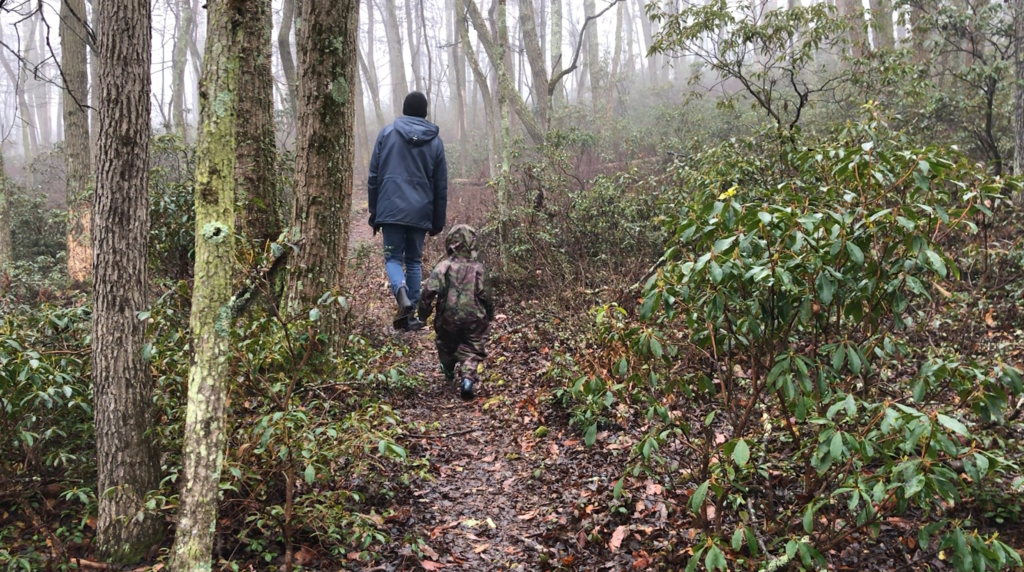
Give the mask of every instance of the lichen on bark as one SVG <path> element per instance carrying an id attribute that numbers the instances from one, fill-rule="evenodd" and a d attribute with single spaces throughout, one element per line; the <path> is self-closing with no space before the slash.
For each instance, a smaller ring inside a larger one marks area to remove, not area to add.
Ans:
<path id="1" fill-rule="evenodd" d="M 171 572 L 210 571 L 226 430 L 225 410 L 229 383 L 231 316 L 225 317 L 225 309 L 231 305 L 235 244 L 235 186 L 238 65 L 243 28 L 237 24 L 243 16 L 241 3 L 228 0 L 209 0 L 208 29 L 201 90 L 199 135 L 197 144 L 195 277 L 190 321 L 195 357 L 189 373 L 180 509 L 176 535 L 171 555 Z"/>

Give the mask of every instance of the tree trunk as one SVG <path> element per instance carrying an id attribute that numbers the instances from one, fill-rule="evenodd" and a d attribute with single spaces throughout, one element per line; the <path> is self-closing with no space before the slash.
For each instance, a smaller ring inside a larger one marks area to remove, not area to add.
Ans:
<path id="1" fill-rule="evenodd" d="M 636 0 L 636 5 L 641 25 L 644 41 L 644 48 L 649 51 L 653 43 L 653 25 L 645 10 L 644 0 Z M 646 56 L 648 72 L 648 82 L 652 85 L 657 83 L 657 54 L 650 54 Z"/>
<path id="2" fill-rule="evenodd" d="M 617 10 L 611 73 L 609 80 L 608 90 L 606 115 L 610 118 L 612 114 L 617 82 L 620 69 L 621 56 L 624 12 L 626 4 L 624 0 L 618 2 Z"/>
<path id="3" fill-rule="evenodd" d="M 26 176 L 26 181 L 29 187 L 32 187 L 31 164 L 38 152 L 39 143 L 35 110 L 31 103 L 30 91 L 32 83 L 30 79 L 33 73 L 31 66 L 32 57 L 34 50 L 35 39 L 38 19 L 32 16 L 29 20 L 29 30 L 22 56 L 19 78 L 19 103 L 21 108 L 22 130 L 22 139 L 24 148 Z"/>
<path id="4" fill-rule="evenodd" d="M 296 166 L 296 183 L 292 211 L 291 238 L 299 244 L 299 252 L 291 257 L 286 292 L 289 312 L 294 313 L 312 307 L 325 292 L 337 292 L 343 279 L 347 254 L 352 193 L 352 167 L 354 131 L 354 82 L 358 79 L 355 68 L 358 45 L 359 0 L 304 0 L 298 46 L 300 74 Z M 343 342 L 339 304 L 329 304 L 321 314 L 320 329 L 337 349 Z"/>
<path id="5" fill-rule="evenodd" d="M 864 53 L 865 39 L 865 34 L 863 12 L 863 8 L 861 0 L 839 0 L 839 15 L 842 20 L 848 22 L 847 37 L 851 50 L 851 55 L 856 58 L 862 57 Z"/>
<path id="6" fill-rule="evenodd" d="M 542 128 L 546 129 L 548 125 L 548 111 L 550 102 L 548 92 L 548 80 L 543 52 L 539 40 L 534 9 L 533 0 L 520 0 L 520 15 L 522 36 L 524 40 L 525 48 L 531 71 L 531 92 L 535 101 L 537 119 Z"/>
<path id="7" fill-rule="evenodd" d="M 194 18 L 191 8 L 191 0 L 179 0 L 179 27 L 175 40 L 172 59 L 172 119 L 175 131 L 188 144 L 188 123 L 185 113 L 185 79 L 188 51 L 188 38 L 192 28 Z"/>
<path id="8" fill-rule="evenodd" d="M 1015 83 L 1013 87 L 1014 111 L 1014 161 L 1013 175 L 1020 176 L 1024 171 L 1024 0 L 1012 0 L 1010 6 L 1012 14 L 1015 75 Z"/>
<path id="9" fill-rule="evenodd" d="M 891 0 L 870 0 L 873 43 L 875 49 L 894 49 L 895 43 L 893 17 L 893 9 Z"/>
<path id="10" fill-rule="evenodd" d="M 196 216 L 195 271 L 190 322 L 194 357 L 189 373 L 180 509 L 171 559 L 171 572 L 210 571 L 218 505 L 219 484 L 227 432 L 225 414 L 231 357 L 230 334 L 233 318 L 232 283 L 235 245 L 236 123 L 240 111 L 239 81 L 243 48 L 254 49 L 253 43 L 244 47 L 243 37 L 253 29 L 265 26 L 260 9 L 234 0 L 208 0 L 207 33 L 200 91 L 200 118 L 197 138 L 195 208 Z"/>
<path id="11" fill-rule="evenodd" d="M 296 0 L 284 0 L 282 11 L 282 19 L 277 39 L 279 53 L 287 87 L 288 99 L 287 105 L 293 122 L 297 116 L 297 110 L 298 102 L 295 65 L 291 45 L 291 36 L 294 20 Z"/>
<path id="12" fill-rule="evenodd" d="M 238 182 L 237 202 L 243 206 L 236 219 L 240 230 L 248 239 L 258 241 L 261 248 L 265 242 L 276 240 L 282 231 L 282 225 L 276 181 L 276 160 L 272 66 L 272 27 L 271 0 L 248 0 L 242 14 L 242 34 L 239 58 L 236 152 L 237 161 L 235 175 Z"/>
<path id="13" fill-rule="evenodd" d="M 45 148 L 49 149 L 53 146 L 52 118 L 50 106 L 50 92 L 48 55 L 47 36 L 48 31 L 46 26 L 41 26 L 37 29 L 38 47 L 33 61 L 36 65 L 36 72 L 42 79 L 35 82 L 35 105 L 40 136 L 40 144 Z"/>
<path id="14" fill-rule="evenodd" d="M 557 77 L 564 67 L 562 47 L 563 37 L 563 27 L 562 0 L 551 0 L 551 42 L 550 47 L 552 71 L 550 77 Z M 551 104 L 552 113 L 565 103 L 565 92 L 564 88 L 560 87 L 555 91 Z"/>
<path id="15" fill-rule="evenodd" d="M 458 176 L 464 177 L 466 173 L 466 163 L 468 156 L 468 143 L 466 113 L 467 106 L 466 95 L 465 68 L 461 53 L 462 49 L 458 21 L 461 16 L 457 11 L 454 0 L 449 0 L 448 4 L 450 14 L 447 22 L 448 34 L 447 40 L 450 46 L 449 65 L 451 69 L 450 84 L 451 96 L 454 100 L 455 104 L 456 124 L 458 133 L 460 151 L 458 165 Z"/>
<path id="16" fill-rule="evenodd" d="M 377 124 L 378 131 L 384 128 L 386 123 L 382 109 L 380 97 L 380 87 L 375 60 L 375 22 L 373 0 L 367 0 L 367 46 L 365 52 L 365 61 L 360 60 L 375 109 L 378 125 Z M 361 51 L 358 55 L 362 55 Z"/>
<path id="17" fill-rule="evenodd" d="M 601 75 L 601 57 L 597 27 L 595 23 L 586 30 L 587 61 L 591 91 L 591 102 L 595 111 L 599 109 L 602 94 Z M 596 5 L 595 0 L 584 0 L 585 18 L 593 18 L 596 14 Z"/>
<path id="18" fill-rule="evenodd" d="M 6 173 L 3 154 L 0 151 L 0 274 L 4 274 L 4 267 L 11 262 L 13 258 L 11 234 L 11 225 L 9 205 L 9 191 L 11 187 Z"/>
<path id="19" fill-rule="evenodd" d="M 99 0 L 90 0 L 91 18 L 90 22 L 93 34 L 89 45 L 90 91 L 90 140 L 92 156 L 92 166 L 94 173 L 97 169 L 98 151 L 99 115 L 99 51 L 96 41 L 99 35 L 99 27 L 101 20 L 99 16 Z"/>
<path id="20" fill-rule="evenodd" d="M 494 108 L 493 99 L 483 70 L 469 36 L 468 23 L 463 15 L 463 0 L 455 0 L 455 7 L 460 38 L 460 42 L 464 47 L 467 61 L 474 76 L 476 84 L 481 93 L 484 109 L 484 122 L 486 126 L 488 150 L 488 176 L 493 177 L 496 173 L 496 140 Z"/>
<path id="21" fill-rule="evenodd" d="M 366 181 L 368 174 L 368 164 L 367 151 L 370 145 L 369 135 L 366 123 L 365 102 L 361 78 L 357 77 L 355 84 L 355 131 L 354 154 L 353 181 Z"/>
<path id="22" fill-rule="evenodd" d="M 67 239 L 67 260 L 68 276 L 72 283 L 86 282 L 91 276 L 93 260 L 91 230 L 92 210 L 89 197 L 91 170 L 91 152 L 87 109 L 88 101 L 88 76 L 86 52 L 86 15 L 85 0 L 62 0 L 61 5 L 61 23 L 60 27 L 63 77 L 66 83 L 67 99 L 63 107 L 63 123 L 65 127 L 66 193 L 68 212 Z"/>
<path id="23" fill-rule="evenodd" d="M 21 64 L 19 64 L 19 72 L 15 72 L 10 63 L 8 62 L 5 50 L 0 50 L 0 61 L 10 82 L 15 88 L 18 107 L 17 113 L 22 124 L 22 143 L 26 167 L 31 160 L 32 150 L 32 143 L 28 131 L 28 106 L 22 81 L 25 75 Z M 0 26 L 0 42 L 4 42 L 3 26 Z"/>
<path id="24" fill-rule="evenodd" d="M 148 308 L 147 270 L 149 151 L 151 116 L 151 17 L 149 0 L 104 0 L 102 30 L 118 31 L 100 38 L 99 127 L 96 193 L 94 199 L 94 303 L 92 351 L 98 479 L 98 513 L 96 547 L 102 558 L 113 563 L 135 563 L 159 540 L 163 530 L 162 515 L 147 514 L 140 521 L 136 517 L 144 507 L 145 494 L 160 487 L 160 461 L 148 431 L 152 428 L 152 382 L 142 353 L 146 323 L 137 315 Z"/>
<path id="25" fill-rule="evenodd" d="M 481 42 L 494 68 L 497 72 L 498 90 L 498 97 L 506 97 L 506 103 L 510 103 L 516 114 L 522 122 L 534 144 L 540 145 L 544 140 L 544 132 L 531 112 L 527 107 L 521 95 L 516 89 L 505 62 L 505 50 L 499 49 L 487 28 L 482 16 L 473 0 L 466 0 L 470 18 Z M 504 0 L 499 0 L 499 12 L 505 9 Z M 499 33 L 501 24 L 499 19 Z M 504 138 L 503 143 L 509 141 Z"/>
<path id="26" fill-rule="evenodd" d="M 385 119 L 380 101 L 379 88 L 376 78 L 376 73 L 364 59 L 360 50 L 357 55 L 362 74 L 366 81 L 371 97 L 377 122 L 378 131 L 384 128 L 385 124 Z"/>
<path id="27" fill-rule="evenodd" d="M 401 116 L 405 97 L 409 94 L 404 61 L 400 28 L 397 15 L 395 0 L 385 0 L 386 7 L 385 30 L 387 38 L 390 70 L 391 74 L 390 81 L 392 86 L 391 95 L 392 107 L 395 117 Z"/>
<path id="28" fill-rule="evenodd" d="M 413 83 L 416 91 L 423 92 L 422 79 L 422 75 L 420 63 L 420 43 L 418 35 L 416 31 L 415 21 L 412 10 L 412 4 L 413 0 L 404 0 L 404 8 L 406 20 L 406 39 L 409 45 Z"/>

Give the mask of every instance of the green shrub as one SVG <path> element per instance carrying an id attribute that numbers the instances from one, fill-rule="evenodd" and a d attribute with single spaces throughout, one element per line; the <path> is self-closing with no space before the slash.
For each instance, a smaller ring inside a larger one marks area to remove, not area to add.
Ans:
<path id="1" fill-rule="evenodd" d="M 597 420 L 620 411 L 622 402 L 645 411 L 653 427 L 635 447 L 635 474 L 681 464 L 684 487 L 692 487 L 689 508 L 705 534 L 687 568 L 725 569 L 725 554 L 775 567 L 798 558 L 805 567 L 826 566 L 823 555 L 863 528 L 877 533 L 882 520 L 915 508 L 930 516 L 919 532 L 920 546 L 948 552 L 957 571 L 998 569 L 1021 564 L 1017 553 L 955 508 L 978 494 L 1013 494 L 1020 468 L 985 426 L 1000 423 L 1010 397 L 1022 393 L 1020 371 L 998 360 L 977 361 L 920 349 L 928 312 L 958 270 L 941 246 L 949 235 L 975 231 L 973 218 L 987 212 L 1008 182 L 994 179 L 954 149 L 910 148 L 877 123 L 852 126 L 838 138 L 784 151 L 779 162 L 750 152 L 758 143 L 725 143 L 674 167 L 659 221 L 670 239 L 664 266 L 645 284 L 642 304 L 634 317 L 616 306 L 601 307 L 596 313 L 604 350 L 600 371 L 577 370 L 562 396 L 575 404 L 575 418 L 592 444 Z M 771 501 L 756 491 L 773 486 L 771 474 L 797 475 L 798 496 Z M 684 396 L 698 408 L 696 415 L 684 416 L 675 403 Z M 666 442 L 682 443 L 684 453 L 668 454 Z"/>

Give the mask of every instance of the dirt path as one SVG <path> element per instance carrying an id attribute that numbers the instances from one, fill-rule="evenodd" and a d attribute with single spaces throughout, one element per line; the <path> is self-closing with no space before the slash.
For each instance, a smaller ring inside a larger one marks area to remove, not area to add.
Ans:
<path id="1" fill-rule="evenodd" d="M 566 570 L 631 569 L 639 557 L 641 565 L 646 553 L 629 551 L 625 521 L 611 515 L 604 500 L 621 474 L 631 437 L 601 432 L 600 447 L 588 450 L 560 412 L 537 400 L 540 376 L 547 367 L 546 348 L 531 352 L 530 332 L 519 338 L 497 335 L 492 341 L 491 356 L 476 400 L 463 403 L 454 387 L 444 381 L 436 364 L 431 332 L 401 335 L 413 351 L 408 373 L 422 375 L 428 384 L 415 395 L 396 405 L 404 420 L 423 427 L 422 433 L 405 437 L 410 455 L 428 459 L 430 479 L 413 483 L 411 496 L 395 504 L 395 514 L 389 521 L 391 541 L 389 562 L 380 570 Z M 606 545 L 617 534 L 622 548 L 611 553 Z M 665 515 L 665 504 L 650 503 L 650 510 Z M 541 425 L 549 429 L 546 435 L 536 432 Z M 497 331 L 514 329 L 501 324 Z"/>
<path id="2" fill-rule="evenodd" d="M 421 333 L 408 336 L 418 355 L 410 369 L 431 381 L 429 387 L 403 405 L 402 414 L 406 421 L 429 427 L 438 424 L 423 437 L 410 437 L 410 452 L 427 457 L 431 464 L 431 476 L 436 480 L 420 483 L 413 493 L 413 502 L 405 507 L 406 525 L 425 542 L 421 561 L 407 549 L 398 569 L 431 568 L 435 563 L 451 569 L 475 570 L 510 569 L 533 569 L 526 564 L 536 559 L 536 521 L 542 520 L 543 499 L 537 497 L 538 488 L 530 485 L 533 470 L 535 441 L 525 438 L 521 420 L 513 419 L 513 386 L 523 380 L 507 380 L 500 386 L 497 375 L 485 384 L 476 400 L 466 403 L 460 399 L 454 386 L 446 382 L 437 370 L 431 334 Z"/>

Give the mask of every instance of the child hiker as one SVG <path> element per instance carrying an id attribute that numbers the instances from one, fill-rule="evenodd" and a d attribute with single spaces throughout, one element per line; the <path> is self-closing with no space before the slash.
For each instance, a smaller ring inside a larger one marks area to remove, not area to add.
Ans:
<path id="1" fill-rule="evenodd" d="M 438 263 L 423 286 L 418 306 L 419 319 L 425 322 L 430 315 L 436 298 L 437 314 L 434 319 L 436 346 L 443 373 L 449 382 L 455 381 L 457 364 L 461 378 L 459 387 L 462 398 L 468 400 L 474 398 L 474 387 L 478 379 L 478 366 L 486 356 L 486 343 L 489 326 L 494 314 L 493 303 L 485 282 L 485 270 L 483 264 L 477 261 L 475 248 L 476 230 L 466 225 L 458 225 L 450 230 L 446 237 L 446 250 L 448 258 Z"/>

